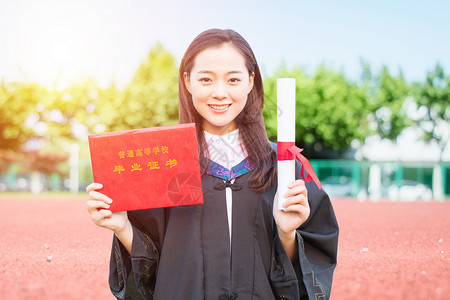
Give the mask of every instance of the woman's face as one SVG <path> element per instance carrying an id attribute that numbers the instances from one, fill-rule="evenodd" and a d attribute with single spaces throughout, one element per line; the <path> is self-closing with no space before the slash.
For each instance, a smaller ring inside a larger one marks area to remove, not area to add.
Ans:
<path id="1" fill-rule="evenodd" d="M 250 75 L 246 65 L 245 59 L 235 47 L 229 44 L 225 44 L 216 48 L 209 48 L 202 51 L 195 57 L 194 64 L 190 74 L 184 74 L 184 81 L 187 88 L 192 97 L 194 107 L 203 119 L 203 129 L 211 134 L 224 135 L 238 128 L 235 119 L 243 109 L 247 101 L 247 97 L 253 86 L 254 74 Z"/>

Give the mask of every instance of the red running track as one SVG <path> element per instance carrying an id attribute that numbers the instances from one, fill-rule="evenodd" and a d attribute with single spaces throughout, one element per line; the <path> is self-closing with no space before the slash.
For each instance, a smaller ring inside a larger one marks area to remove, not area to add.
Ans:
<path id="1" fill-rule="evenodd" d="M 450 299 L 450 202 L 414 203 L 384 202 L 372 203 L 338 199 L 333 201 L 341 230 L 340 235 L 338 261 L 333 284 L 331 299 Z M 94 225 L 90 220 L 86 210 L 85 196 L 22 196 L 0 193 L 0 223 L 1 227 L 0 262 L 0 299 L 115 299 L 110 293 L 107 281 L 111 233 Z"/>

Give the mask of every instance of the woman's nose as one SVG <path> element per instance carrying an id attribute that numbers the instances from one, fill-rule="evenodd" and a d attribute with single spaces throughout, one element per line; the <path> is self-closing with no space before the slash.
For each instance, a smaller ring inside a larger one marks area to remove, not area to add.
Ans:
<path id="1" fill-rule="evenodd" d="M 226 87 L 224 83 L 219 81 L 215 84 L 212 96 L 215 98 L 219 99 L 223 99 L 227 97 L 228 96 L 227 94 Z"/>

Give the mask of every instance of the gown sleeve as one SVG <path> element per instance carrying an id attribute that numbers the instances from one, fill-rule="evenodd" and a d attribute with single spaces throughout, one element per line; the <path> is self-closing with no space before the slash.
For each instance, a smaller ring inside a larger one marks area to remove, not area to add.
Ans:
<path id="1" fill-rule="evenodd" d="M 298 256 L 294 262 L 294 268 L 296 271 L 299 282 L 300 294 L 306 290 L 309 299 L 329 299 L 331 290 L 333 273 L 337 263 L 337 253 L 339 229 L 336 217 L 329 197 L 323 189 L 318 189 L 314 182 L 306 182 L 310 210 L 310 215 L 307 221 L 297 229 L 297 236 Z M 297 178 L 299 178 L 301 164 L 297 162 L 296 168 Z"/>
<path id="2" fill-rule="evenodd" d="M 109 282 L 111 291 L 117 299 L 153 299 L 154 290 L 156 279 L 156 272 L 159 261 L 162 238 L 164 234 L 164 209 L 154 209 L 152 210 L 145 210 L 128 212 L 128 216 L 132 226 L 133 232 L 133 237 L 131 253 L 130 255 L 120 241 L 114 235 L 110 261 L 110 267 Z"/>

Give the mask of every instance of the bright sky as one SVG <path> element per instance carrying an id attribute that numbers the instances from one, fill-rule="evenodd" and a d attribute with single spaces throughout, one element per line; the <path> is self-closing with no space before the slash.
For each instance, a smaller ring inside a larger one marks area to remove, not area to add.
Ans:
<path id="1" fill-rule="evenodd" d="M 335 69 L 343 69 L 350 77 L 357 78 L 360 73 L 360 58 L 367 60 L 376 71 L 383 64 L 387 64 L 395 74 L 400 66 L 408 80 L 424 80 L 427 71 L 433 69 L 436 63 L 440 62 L 449 75 L 450 69 L 450 40 L 448 36 L 450 28 L 450 1 L 382 0 L 373 1 L 341 0 L 308 1 L 304 0 L 230 0 L 226 1 L 172 0 L 161 1 L 151 0 L 14 0 L 0 0 L 0 79 L 8 81 L 37 81 L 42 84 L 55 84 L 62 88 L 74 81 L 90 77 L 102 86 L 108 86 L 113 79 L 121 88 L 127 83 L 152 46 L 158 41 L 180 60 L 183 53 L 192 39 L 203 30 L 213 27 L 234 29 L 241 33 L 251 44 L 264 73 L 269 75 L 284 62 L 288 66 L 300 66 L 312 71 L 322 62 Z"/>

